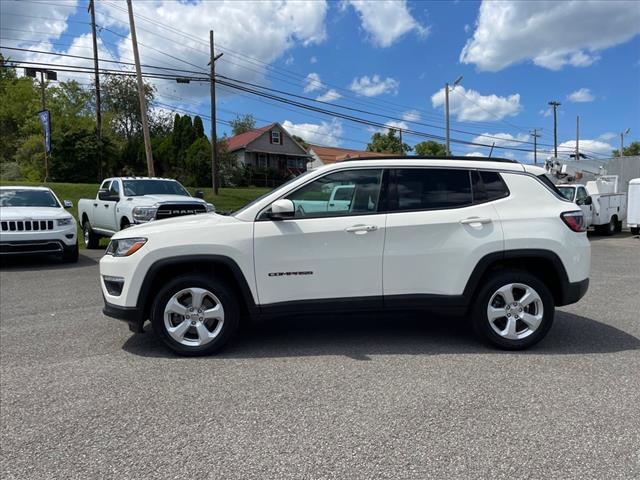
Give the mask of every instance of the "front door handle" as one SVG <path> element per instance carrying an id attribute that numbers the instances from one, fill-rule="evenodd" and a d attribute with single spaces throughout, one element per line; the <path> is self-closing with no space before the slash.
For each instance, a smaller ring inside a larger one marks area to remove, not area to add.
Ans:
<path id="1" fill-rule="evenodd" d="M 379 228 L 378 227 L 374 225 L 353 225 L 355 226 L 348 227 L 344 230 L 349 233 L 361 234 L 365 234 L 368 232 L 375 231 Z"/>
<path id="2" fill-rule="evenodd" d="M 104 206 L 105 208 L 109 208 L 109 204 L 105 204 Z"/>
<path id="3" fill-rule="evenodd" d="M 492 222 L 493 221 L 489 218 L 474 217 L 470 217 L 459 221 L 459 223 L 464 225 L 471 224 L 487 224 Z"/>

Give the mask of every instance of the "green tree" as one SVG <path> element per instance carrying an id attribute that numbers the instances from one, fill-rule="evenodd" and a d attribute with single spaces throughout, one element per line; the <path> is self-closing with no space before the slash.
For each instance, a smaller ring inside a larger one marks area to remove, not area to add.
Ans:
<path id="1" fill-rule="evenodd" d="M 195 130 L 196 138 L 200 138 L 205 137 L 204 128 L 202 120 L 200 116 L 195 116 L 193 121 L 193 125 Z"/>
<path id="2" fill-rule="evenodd" d="M 103 115 L 106 122 L 113 130 L 117 134 L 124 137 L 129 142 L 137 136 L 141 134 L 142 125 L 138 92 L 136 80 L 132 77 L 126 76 L 117 76 L 108 76 L 102 85 L 102 93 Z M 144 87 L 147 106 L 151 105 L 154 98 L 154 89 L 150 84 L 145 83 Z"/>
<path id="3" fill-rule="evenodd" d="M 623 150 L 624 156 L 635 156 L 640 155 L 640 141 L 634 141 L 628 146 L 623 148 Z M 612 154 L 615 158 L 619 156 L 619 149 L 612 150 Z"/>
<path id="4" fill-rule="evenodd" d="M 234 136 L 255 129 L 256 121 L 252 114 L 245 114 L 244 115 L 238 116 L 233 120 L 230 121 L 232 129 L 232 133 Z"/>
<path id="5" fill-rule="evenodd" d="M 424 141 L 419 143 L 414 146 L 414 150 L 416 155 L 423 156 L 447 156 L 446 146 L 435 141 L 430 140 L 428 141 Z"/>
<path id="6" fill-rule="evenodd" d="M 412 150 L 410 146 L 405 143 L 401 143 L 399 138 L 395 133 L 395 129 L 390 129 L 385 133 L 377 132 L 372 135 L 371 141 L 367 146 L 366 151 L 395 154 L 400 154 L 402 155 Z"/>
<path id="7" fill-rule="evenodd" d="M 309 144 L 302 138 L 296 135 L 292 135 L 292 138 L 298 142 L 305 150 L 308 150 L 309 148 Z"/>

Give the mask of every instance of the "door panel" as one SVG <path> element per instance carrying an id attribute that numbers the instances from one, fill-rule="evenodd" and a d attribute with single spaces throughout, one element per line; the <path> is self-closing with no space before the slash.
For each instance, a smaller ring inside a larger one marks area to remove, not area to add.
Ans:
<path id="1" fill-rule="evenodd" d="M 254 243 L 256 279 L 260 304 L 301 300 L 355 297 L 382 296 L 382 258 L 385 230 L 385 213 L 374 215 L 304 219 L 280 221 L 260 221 L 255 223 Z M 355 226 L 360 226 L 359 231 L 346 231 Z"/>
<path id="2" fill-rule="evenodd" d="M 261 305 L 292 301 L 362 297 L 373 297 L 382 298 L 382 257 L 385 233 L 386 214 L 376 213 L 380 210 L 383 173 L 381 169 L 361 169 L 355 168 L 325 175 L 299 188 L 285 197 L 293 202 L 295 209 L 295 217 L 285 220 L 269 220 L 268 210 L 254 225 L 254 254 L 258 294 Z M 330 204 L 336 202 L 335 191 L 345 192 L 342 209 L 332 211 Z"/>

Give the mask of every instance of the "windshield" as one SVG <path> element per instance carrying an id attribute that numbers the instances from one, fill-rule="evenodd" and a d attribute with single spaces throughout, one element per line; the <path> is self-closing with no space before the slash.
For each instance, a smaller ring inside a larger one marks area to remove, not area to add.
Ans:
<path id="1" fill-rule="evenodd" d="M 60 207 L 60 206 L 54 195 L 48 190 L 42 190 L 11 188 L 13 189 L 0 189 L 0 206 L 5 207 Z"/>
<path id="2" fill-rule="evenodd" d="M 135 196 L 161 194 L 162 195 L 174 195 L 191 196 L 179 182 L 172 180 L 140 180 L 124 180 L 123 183 L 125 196 Z"/>

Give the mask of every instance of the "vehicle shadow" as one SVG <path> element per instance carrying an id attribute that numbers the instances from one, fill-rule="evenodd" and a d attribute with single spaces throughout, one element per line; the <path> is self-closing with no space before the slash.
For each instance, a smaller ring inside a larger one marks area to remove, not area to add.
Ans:
<path id="1" fill-rule="evenodd" d="M 435 317 L 425 314 L 413 314 L 403 313 L 392 315 L 347 315 L 331 317 L 285 317 L 268 321 L 258 326 L 247 327 L 220 352 L 212 358 L 265 358 L 338 355 L 360 360 L 369 360 L 371 355 L 396 355 L 483 354 L 515 354 L 490 348 L 479 342 L 463 319 Z M 554 355 L 608 353 L 640 349 L 640 339 L 618 329 L 595 320 L 565 312 L 558 311 L 553 328 L 542 342 L 528 350 L 515 353 L 519 355 Z M 144 334 L 132 335 L 121 348 L 135 355 L 154 357 L 176 357 L 165 348 L 147 324 Z"/>
<path id="2" fill-rule="evenodd" d="M 89 255 L 81 251 L 79 258 L 77 263 L 64 263 L 59 256 L 53 255 L 6 256 L 0 257 L 0 271 L 21 271 L 58 270 L 80 268 L 96 265 L 100 257 L 93 253 Z"/>

